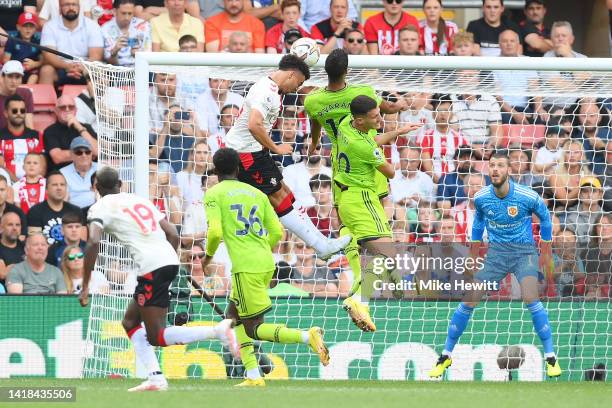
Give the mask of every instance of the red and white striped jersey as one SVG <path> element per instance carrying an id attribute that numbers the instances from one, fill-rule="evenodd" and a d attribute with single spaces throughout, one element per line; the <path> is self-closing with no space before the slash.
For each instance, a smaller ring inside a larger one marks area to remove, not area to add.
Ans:
<path id="1" fill-rule="evenodd" d="M 457 131 L 449 128 L 448 132 L 444 134 L 437 129 L 427 130 L 420 143 L 423 152 L 427 153 L 431 156 L 433 163 L 433 172 L 438 176 L 455 171 L 454 155 L 457 148 L 462 145 L 469 145 L 468 141 Z"/>
<path id="2" fill-rule="evenodd" d="M 432 30 L 427 24 L 426 20 L 421 20 L 419 23 L 419 50 L 426 55 L 448 55 L 450 50 L 452 49 L 452 42 L 455 35 L 459 30 L 457 25 L 451 21 L 445 21 L 446 26 L 445 31 L 445 41 L 438 47 L 437 38 L 437 30 Z"/>
<path id="3" fill-rule="evenodd" d="M 14 204 L 20 208 L 27 215 L 31 207 L 46 200 L 47 197 L 46 192 L 46 179 L 42 177 L 35 183 L 27 183 L 26 178 L 23 177 L 13 185 L 14 193 Z"/>

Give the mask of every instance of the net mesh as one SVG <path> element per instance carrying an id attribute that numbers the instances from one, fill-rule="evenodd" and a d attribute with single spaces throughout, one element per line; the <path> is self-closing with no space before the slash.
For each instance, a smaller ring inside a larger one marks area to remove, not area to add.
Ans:
<path id="1" fill-rule="evenodd" d="M 540 276 L 539 294 L 548 311 L 556 349 L 564 369 L 563 379 L 579 380 L 597 364 L 610 365 L 612 339 L 610 292 L 612 221 L 602 193 L 611 185 L 612 142 L 607 143 L 610 124 L 608 95 L 612 95 L 612 73 L 596 72 L 350 69 L 348 83 L 370 85 L 387 101 L 406 104 L 407 111 L 383 115 L 385 132 L 417 121 L 424 126 L 383 149 L 397 171 L 383 204 L 397 243 L 468 242 L 474 215 L 471 199 L 489 181 L 487 156 L 494 150 L 505 149 L 511 156 L 511 177 L 517 182 L 531 186 L 543 197 L 553 215 L 554 273 Z M 223 308 L 231 289 L 231 264 L 223 243 L 211 266 L 204 271 L 199 264 L 206 236 L 206 216 L 202 205 L 203 193 L 218 181 L 211 171 L 213 154 L 224 142 L 251 85 L 273 69 L 257 67 L 178 66 L 152 66 L 149 78 L 149 123 L 135 123 L 134 71 L 105 65 L 88 64 L 95 88 L 99 135 L 100 161 L 121 170 L 125 191 L 134 191 L 134 173 L 149 171 L 149 197 L 181 232 L 181 274 L 173 285 L 169 323 L 206 324 L 220 320 L 188 280 L 189 275 Z M 260 365 L 270 370 L 269 378 L 296 378 L 425 379 L 444 343 L 449 320 L 461 295 L 448 290 L 414 291 L 398 301 L 381 292 L 369 305 L 378 329 L 374 334 L 359 332 L 340 307 L 354 280 L 344 255 L 323 263 L 293 235 L 286 233 L 274 252 L 280 274 L 285 274 L 292 290 L 273 298 L 274 309 L 266 315 L 267 321 L 304 329 L 316 324 L 325 330 L 331 353 L 331 366 L 323 367 L 304 345 L 259 344 Z M 496 357 L 505 345 L 522 345 L 526 358 L 519 371 L 519 380 L 544 380 L 543 354 L 528 311 L 522 304 L 517 278 L 507 275 L 498 291 L 489 293 L 474 314 L 455 351 L 449 379 L 507 379 L 507 371 L 498 369 Z M 303 106 L 304 93 L 328 83 L 324 71 L 315 68 L 301 95 L 284 95 L 282 112 L 271 137 L 278 143 L 292 143 L 294 154 L 275 157 L 287 184 L 323 235 L 338 236 L 338 223 L 325 182 L 310 184 L 311 178 L 326 180 L 320 174 L 331 176 L 329 164 L 330 138 L 322 137 L 321 160 L 306 157 L 310 128 Z M 136 281 L 130 276 L 131 260 L 123 248 L 107 239 L 98 266 L 114 283 L 112 295 L 94 295 L 87 338 L 95 345 L 93 356 L 84 363 L 86 376 L 142 375 L 119 323 Z M 215 343 L 203 342 L 194 345 L 170 347 L 159 351 L 163 370 L 171 377 L 225 378 L 242 376 L 243 368 Z M 149 129 L 149 169 L 133 168 L 134 150 L 146 148 L 135 143 L 134 128 L 144 126 Z M 449 271 L 428 271 L 442 280 L 453 279 Z M 539 226 L 534 219 L 534 235 L 538 240 Z M 580 187 L 585 180 L 597 188 Z M 292 292 L 303 290 L 304 297 Z"/>

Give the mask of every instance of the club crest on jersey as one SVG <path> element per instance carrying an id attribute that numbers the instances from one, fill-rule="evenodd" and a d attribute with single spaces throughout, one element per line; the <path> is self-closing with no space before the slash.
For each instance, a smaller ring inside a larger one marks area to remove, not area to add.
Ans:
<path id="1" fill-rule="evenodd" d="M 509 216 L 513 217 L 517 216 L 518 212 L 518 207 L 516 206 L 508 206 L 507 211 L 507 212 Z"/>

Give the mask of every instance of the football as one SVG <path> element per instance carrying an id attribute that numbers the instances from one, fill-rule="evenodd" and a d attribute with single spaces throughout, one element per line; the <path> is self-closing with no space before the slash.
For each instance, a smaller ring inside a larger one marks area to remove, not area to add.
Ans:
<path id="1" fill-rule="evenodd" d="M 501 369 L 514 370 L 519 368 L 523 363 L 525 359 L 525 352 L 522 347 L 518 346 L 505 346 L 498 355 L 497 359 L 498 367 Z"/>
<path id="2" fill-rule="evenodd" d="M 291 54 L 295 55 L 305 61 L 307 65 L 311 67 L 315 65 L 318 61 L 320 56 L 320 52 L 319 47 L 316 41 L 310 38 L 300 38 L 293 43 L 290 50 Z"/>

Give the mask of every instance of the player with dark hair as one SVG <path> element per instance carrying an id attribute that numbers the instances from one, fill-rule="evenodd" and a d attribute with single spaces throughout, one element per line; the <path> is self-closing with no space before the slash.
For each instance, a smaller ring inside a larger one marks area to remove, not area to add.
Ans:
<path id="1" fill-rule="evenodd" d="M 168 388 L 167 381 L 161 371 L 153 346 L 167 346 L 217 338 L 229 348 L 235 356 L 239 355 L 232 327 L 233 323 L 231 319 L 226 319 L 215 326 L 165 326 L 169 303 L 169 286 L 179 271 L 179 259 L 176 252 L 179 242 L 179 238 L 175 227 L 167 221 L 151 201 L 132 194 L 121 192 L 121 181 L 116 170 L 109 167 L 104 167 L 98 170 L 94 187 L 101 197 L 90 209 L 88 214 L 89 238 L 85 252 L 83 287 L 79 300 L 82 306 L 88 305 L 89 284 L 99 251 L 102 232 L 108 233 L 128 249 L 136 265 L 137 285 L 133 299 L 127 308 L 122 325 L 133 344 L 136 355 L 145 365 L 149 373 L 148 380 L 128 391 L 162 391 Z"/>
<path id="2" fill-rule="evenodd" d="M 307 245 L 314 248 L 319 258 L 326 259 L 343 249 L 350 241 L 350 237 L 345 236 L 338 239 L 328 239 L 314 225 L 303 209 L 294 208 L 294 195 L 282 180 L 282 174 L 270 154 L 283 155 L 293 153 L 293 147 L 288 144 L 275 144 L 270 136 L 270 132 L 278 117 L 281 107 L 281 95 L 295 92 L 310 75 L 309 68 L 304 61 L 292 54 L 286 54 L 281 60 L 276 71 L 256 82 L 249 91 L 234 125 L 226 135 L 226 145 L 239 153 L 240 161 L 238 180 L 253 186 L 267 195 L 283 226 L 303 240 Z"/>
<path id="3" fill-rule="evenodd" d="M 480 290 L 468 291 L 452 316 L 444 349 L 435 366 L 429 373 L 429 377 L 440 377 L 452 363 L 451 354 L 459 338 L 465 329 L 472 313 L 486 292 L 486 287 L 494 287 L 509 273 L 513 273 L 520 284 L 523 300 L 532 317 L 534 329 L 542 342 L 545 355 L 547 376 L 558 377 L 562 372 L 554 351 L 552 333 L 547 313 L 538 296 L 538 269 L 544 273 L 550 268 L 552 257 L 551 245 L 552 237 L 552 226 L 550 214 L 543 199 L 529 187 L 516 183 L 509 178 L 509 158 L 506 154 L 494 153 L 489 160 L 489 175 L 492 183 L 475 194 L 474 199 L 475 212 L 472 230 L 472 242 L 469 256 L 474 260 L 479 256 L 482 246 L 483 235 L 486 227 L 489 239 L 489 244 L 483 268 L 474 274 L 474 284 L 484 283 Z M 540 250 L 539 259 L 532 232 L 532 215 L 536 215 L 540 221 Z"/>
<path id="4" fill-rule="evenodd" d="M 319 142 L 323 128 L 332 142 L 331 157 L 333 177 L 338 173 L 337 160 L 337 146 L 338 128 L 341 121 L 351 114 L 350 106 L 355 97 L 365 95 L 373 99 L 383 113 L 394 113 L 407 108 L 404 99 L 394 103 L 383 100 L 377 96 L 373 88 L 368 85 L 350 85 L 345 81 L 348 70 L 348 55 L 343 49 L 335 49 L 328 56 L 325 62 L 325 68 L 328 78 L 328 85 L 312 92 L 306 96 L 304 104 L 305 109 L 310 119 L 312 140 L 308 153 L 313 154 Z M 375 330 L 375 325 L 365 323 L 371 321 L 367 305 L 359 303 L 360 291 L 360 284 L 359 275 L 361 271 L 361 267 L 357 242 L 354 238 L 344 250 L 354 277 L 354 283 L 351 291 L 352 295 L 343 302 L 343 306 L 357 325 L 362 329 Z M 409 124 L 405 127 L 388 134 L 389 138 L 383 138 L 377 135 L 376 141 L 380 146 L 391 143 L 397 136 L 417 129 L 422 124 Z M 383 174 L 376 172 L 376 186 L 378 199 L 383 200 L 388 194 L 388 180 Z M 334 204 L 337 208 L 340 192 L 337 185 L 333 184 L 332 189 Z M 351 233 L 341 219 L 342 224 L 339 235 L 344 236 Z"/>
<path id="5" fill-rule="evenodd" d="M 275 269 L 275 265 L 272 250 L 282 236 L 282 227 L 267 196 L 257 189 L 238 180 L 240 159 L 236 151 L 229 148 L 221 148 L 213 156 L 215 171 L 219 178 L 219 183 L 208 190 L 205 196 L 205 202 L 208 225 L 206 248 L 206 254 L 202 261 L 203 269 L 210 263 L 222 238 L 225 243 L 232 262 L 232 286 L 227 316 L 237 321 L 236 333 L 240 348 L 241 359 L 246 369 L 246 380 L 238 386 L 264 386 L 265 382 L 260 374 L 257 360 L 254 353 L 253 340 L 263 340 L 287 344 L 301 343 L 308 344 L 314 353 L 318 354 L 322 364 L 326 366 L 329 362 L 329 354 L 323 340 L 323 330 L 318 327 L 313 327 L 306 331 L 288 328 L 284 325 L 264 323 L 264 314 L 271 309 L 272 303 L 267 291 Z"/>

